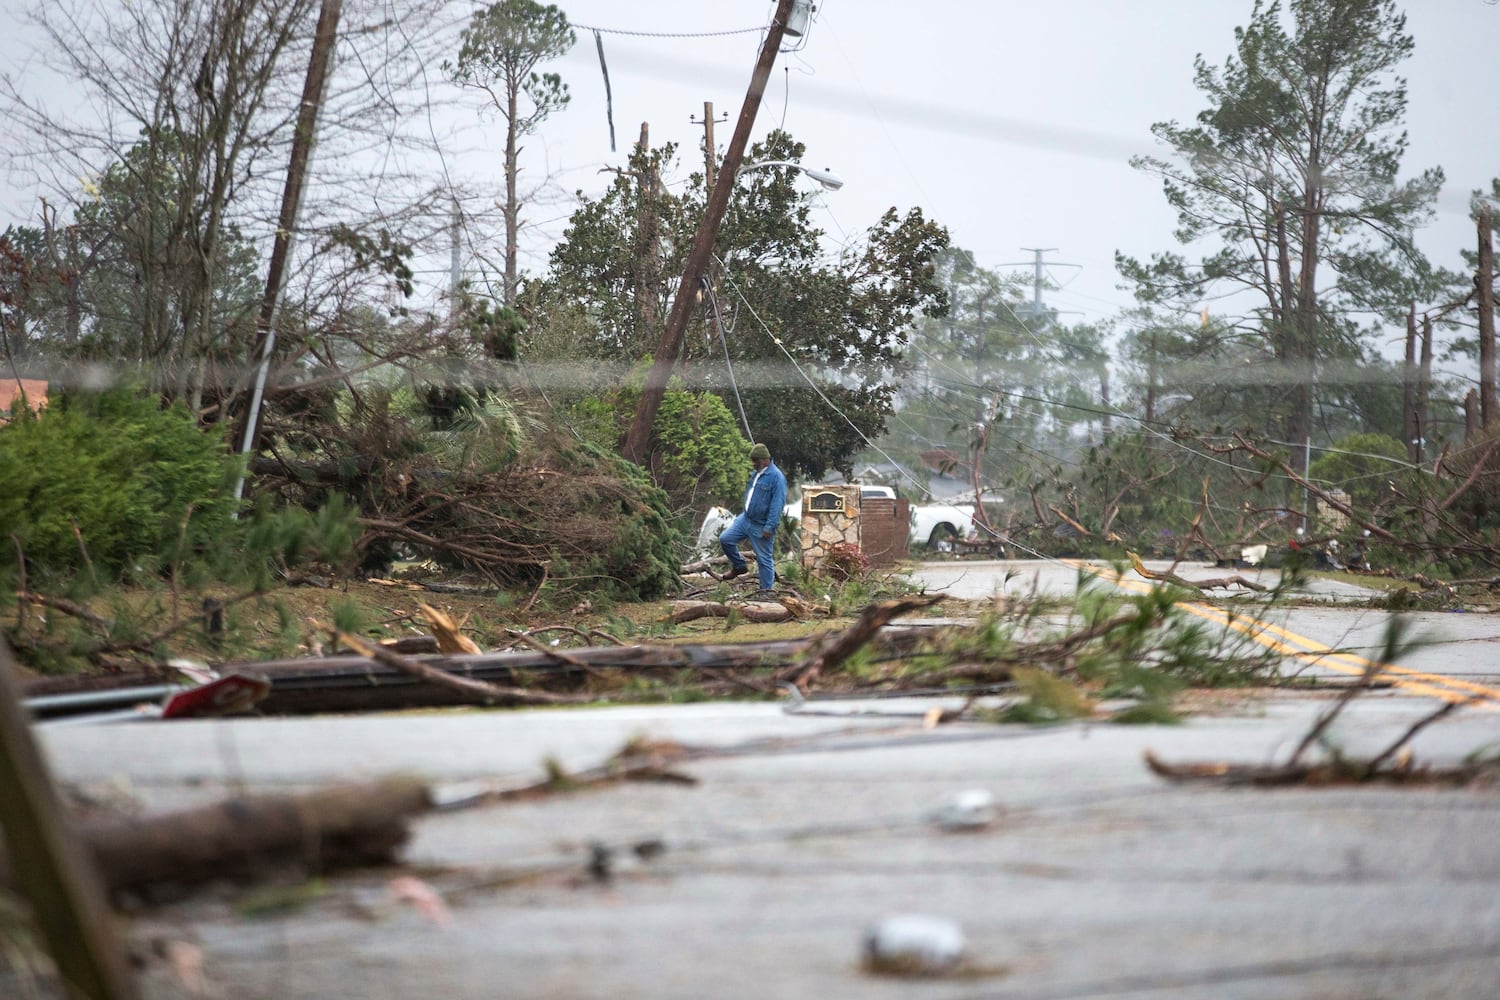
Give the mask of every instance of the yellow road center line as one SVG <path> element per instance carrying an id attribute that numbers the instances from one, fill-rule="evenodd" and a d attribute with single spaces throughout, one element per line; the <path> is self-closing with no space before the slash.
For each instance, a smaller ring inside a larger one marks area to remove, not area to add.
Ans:
<path id="1" fill-rule="evenodd" d="M 1309 663 L 1321 665 L 1351 676 L 1363 676 L 1371 666 L 1378 666 L 1375 675 L 1399 688 L 1418 694 L 1448 701 L 1463 701 L 1482 697 L 1482 708 L 1500 708 L 1500 689 L 1460 679 L 1371 660 L 1358 654 L 1334 649 L 1324 643 L 1248 615 L 1232 614 L 1210 605 L 1183 601 L 1176 605 L 1189 613 L 1237 631 L 1274 652 Z M 1135 593 L 1148 593 L 1152 588 L 1152 583 L 1124 578 L 1112 568 L 1077 560 L 1063 560 L 1066 564 L 1091 573 L 1116 586 Z"/>

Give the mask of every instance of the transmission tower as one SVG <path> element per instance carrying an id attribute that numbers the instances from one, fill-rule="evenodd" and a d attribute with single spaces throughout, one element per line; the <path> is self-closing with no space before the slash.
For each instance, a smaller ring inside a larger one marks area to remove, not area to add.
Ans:
<path id="1" fill-rule="evenodd" d="M 1031 266 L 1033 270 L 1033 296 L 1031 302 L 1017 310 L 1019 317 L 1040 330 L 1052 325 L 1061 311 L 1046 307 L 1043 298 L 1043 293 L 1046 286 L 1045 270 L 1048 265 L 1044 260 L 1045 253 L 1057 252 L 1057 248 L 1019 248 L 1033 254 L 1032 261 L 1001 263 L 999 267 L 1014 267 Z M 1063 262 L 1054 262 L 1049 266 L 1081 268 L 1082 265 Z"/>

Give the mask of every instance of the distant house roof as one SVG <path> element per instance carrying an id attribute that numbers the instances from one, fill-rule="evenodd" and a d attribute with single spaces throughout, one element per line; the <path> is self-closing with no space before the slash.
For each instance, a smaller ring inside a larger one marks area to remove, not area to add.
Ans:
<path id="1" fill-rule="evenodd" d="M 47 402 L 47 390 L 48 384 L 46 380 L 9 378 L 0 380 L 0 423 L 7 422 L 23 394 L 28 408 L 34 412 L 40 410 Z"/>

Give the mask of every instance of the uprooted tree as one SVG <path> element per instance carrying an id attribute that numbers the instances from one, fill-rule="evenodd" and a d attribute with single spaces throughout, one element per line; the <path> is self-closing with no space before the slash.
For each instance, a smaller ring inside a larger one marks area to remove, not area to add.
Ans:
<path id="1" fill-rule="evenodd" d="M 496 399 L 436 418 L 411 385 L 371 385 L 336 398 L 334 419 L 317 424 L 318 439 L 308 438 L 255 462 L 262 492 L 276 492 L 285 504 L 314 508 L 333 493 L 352 496 L 364 531 L 356 545 L 370 565 L 385 565 L 403 551 L 466 570 L 505 588 L 595 590 L 622 599 L 651 599 L 675 587 L 683 540 L 664 493 L 650 484 L 635 467 L 590 444 L 573 439 L 567 428 L 550 428 L 528 417 L 523 409 Z"/>

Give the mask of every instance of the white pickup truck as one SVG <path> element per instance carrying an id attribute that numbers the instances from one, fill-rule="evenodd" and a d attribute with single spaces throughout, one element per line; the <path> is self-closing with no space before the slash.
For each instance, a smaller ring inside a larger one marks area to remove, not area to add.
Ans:
<path id="1" fill-rule="evenodd" d="M 976 531 L 974 523 L 975 508 L 971 505 L 931 503 L 910 505 L 910 531 L 909 538 L 911 543 L 935 546 L 943 540 L 953 538 L 967 538 Z M 861 498 L 874 497 L 896 499 L 896 491 L 890 486 L 861 485 Z M 789 511 L 787 516 L 798 516 Z"/>

